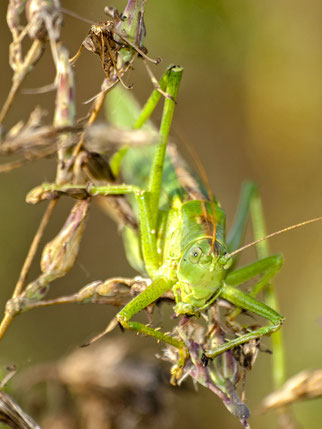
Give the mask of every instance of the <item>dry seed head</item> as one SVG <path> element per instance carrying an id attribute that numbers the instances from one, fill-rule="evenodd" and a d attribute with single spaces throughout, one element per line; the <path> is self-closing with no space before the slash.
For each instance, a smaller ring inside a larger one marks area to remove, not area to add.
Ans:
<path id="1" fill-rule="evenodd" d="M 227 379 L 231 382 L 234 387 L 239 379 L 239 370 L 237 362 L 231 349 L 214 358 L 212 362 L 215 369 L 213 373 L 216 377 L 212 377 L 213 381 L 220 382 L 225 386 Z M 226 340 L 223 333 L 219 327 L 216 327 L 207 339 L 210 346 L 210 350 L 221 344 Z"/>
<path id="2" fill-rule="evenodd" d="M 282 387 L 282 388 L 272 393 L 266 397 L 262 403 L 262 411 L 266 411 L 289 405 L 300 400 L 317 398 L 322 396 L 322 369 L 314 370 L 313 371 L 305 370 L 297 374 L 288 380 Z"/>
<path id="3" fill-rule="evenodd" d="M 41 186 L 38 186 L 29 191 L 26 197 L 26 202 L 29 204 L 36 204 L 40 202 L 41 201 L 49 199 L 54 199 L 58 197 L 58 196 L 57 192 L 50 191 L 46 190 Z"/>
<path id="4" fill-rule="evenodd" d="M 60 45 L 58 52 L 57 72 L 58 74 L 58 85 L 56 99 L 56 104 L 54 122 L 54 126 L 61 127 L 75 125 L 76 108 L 75 107 L 75 89 L 74 74 L 69 61 L 69 51 L 64 47 Z"/>
<path id="5" fill-rule="evenodd" d="M 88 210 L 89 200 L 83 200 L 75 204 L 63 227 L 56 237 L 50 242 L 44 248 L 41 260 L 41 269 L 44 274 L 52 276 L 50 278 L 58 278 L 64 276 L 73 266 L 77 257 Z"/>
<path id="6" fill-rule="evenodd" d="M 56 41 L 60 39 L 60 30 L 62 23 L 62 15 L 60 11 L 60 0 L 28 0 L 26 4 L 26 17 L 28 22 L 31 26 L 28 32 L 30 38 L 44 40 L 49 32 L 49 37 Z"/>
<path id="7" fill-rule="evenodd" d="M 11 427 L 31 429 L 41 429 L 41 427 L 26 413 L 23 410 L 14 399 L 5 392 L 1 391 L 0 394 L 0 402 L 1 422 L 5 424 L 6 427 Z"/>

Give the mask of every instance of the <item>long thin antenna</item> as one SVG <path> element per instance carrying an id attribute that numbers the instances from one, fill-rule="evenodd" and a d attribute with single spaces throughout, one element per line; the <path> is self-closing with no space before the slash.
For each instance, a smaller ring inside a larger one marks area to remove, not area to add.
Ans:
<path id="1" fill-rule="evenodd" d="M 230 253 L 230 257 L 231 257 L 250 247 L 259 243 L 262 241 L 272 237 L 291 230 L 308 224 L 322 220 L 322 216 L 309 220 L 290 226 L 278 231 L 265 236 L 246 245 Z"/>
<path id="2" fill-rule="evenodd" d="M 61 7 L 60 9 L 63 13 L 72 17 L 75 19 L 82 21 L 91 25 L 95 24 L 94 23 L 93 21 L 89 20 L 86 18 L 74 12 L 67 9 Z"/>

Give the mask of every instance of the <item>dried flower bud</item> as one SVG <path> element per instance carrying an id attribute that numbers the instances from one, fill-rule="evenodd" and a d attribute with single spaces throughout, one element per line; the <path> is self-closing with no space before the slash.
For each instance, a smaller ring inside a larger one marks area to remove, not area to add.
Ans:
<path id="1" fill-rule="evenodd" d="M 115 150 L 119 150 L 121 146 L 129 145 L 130 147 L 156 144 L 159 139 L 158 133 L 152 129 L 141 129 L 131 130 L 119 128 L 103 123 L 94 124 L 94 125 L 88 127 L 85 132 L 85 137 L 84 146 L 87 151 L 103 154 L 110 154 L 115 153 Z"/>
<path id="2" fill-rule="evenodd" d="M 32 24 L 28 32 L 30 37 L 33 39 L 37 39 L 44 40 L 49 32 L 49 38 L 56 41 L 60 39 L 60 30 L 62 22 L 62 16 L 60 10 L 60 4 L 59 0 L 28 0 L 26 6 L 26 17 L 28 22 Z"/>
<path id="3" fill-rule="evenodd" d="M 83 232 L 89 204 L 89 200 L 84 200 L 75 204 L 63 227 L 56 237 L 50 242 L 44 248 L 41 260 L 41 269 L 43 273 L 50 276 L 52 280 L 64 276 L 73 266 L 78 254 L 80 242 Z"/>
<path id="4" fill-rule="evenodd" d="M 36 429 L 41 429 L 39 425 L 27 414 L 23 410 L 14 399 L 5 392 L 1 391 L 0 394 L 0 418 L 1 422 L 6 424 L 7 427 L 15 428 Z"/>
<path id="5" fill-rule="evenodd" d="M 30 204 L 36 204 L 44 200 L 50 200 L 58 198 L 61 195 L 66 195 L 75 199 L 83 200 L 88 198 L 90 195 L 85 188 L 81 188 L 75 187 L 65 188 L 62 190 L 55 190 L 54 187 L 56 186 L 48 183 L 43 183 L 43 184 L 34 188 L 27 194 L 26 198 L 26 202 Z"/>
<path id="6" fill-rule="evenodd" d="M 54 126 L 59 127 L 74 126 L 75 124 L 76 111 L 75 102 L 75 89 L 74 74 L 69 61 L 69 51 L 64 47 L 60 45 L 58 49 L 57 70 L 57 84 L 56 103 L 54 119 Z M 69 162 L 73 155 L 74 143 L 74 133 L 65 133 L 60 135 L 58 143 L 58 161 L 56 177 L 56 184 L 62 184 L 71 183 L 73 179 L 73 163 Z"/>
<path id="7" fill-rule="evenodd" d="M 216 382 L 219 382 L 223 385 L 225 385 L 228 379 L 233 386 L 238 382 L 239 376 L 238 365 L 233 353 L 231 350 L 225 352 L 213 359 L 213 363 L 215 370 L 216 378 Z M 219 345 L 224 343 L 224 336 L 222 332 L 218 326 L 211 333 L 209 337 L 209 344 L 211 344 L 211 349 L 215 349 L 215 347 Z"/>
<path id="8" fill-rule="evenodd" d="M 75 89 L 74 74 L 69 61 L 69 51 L 61 45 L 58 50 L 57 72 L 58 84 L 56 98 L 56 104 L 54 122 L 54 126 L 58 127 L 71 126 L 75 125 L 76 108 L 75 105 Z"/>
<path id="9" fill-rule="evenodd" d="M 44 187 L 42 186 L 38 186 L 29 191 L 29 192 L 26 197 L 26 202 L 29 204 L 36 204 L 44 200 L 50 200 L 58 198 L 59 194 L 58 192 L 44 189 Z"/>
<path id="10" fill-rule="evenodd" d="M 210 318 L 207 333 L 204 327 L 191 319 L 183 319 L 176 331 L 185 344 L 189 352 L 189 357 L 186 361 L 182 371 L 182 376 L 178 384 L 180 384 L 187 376 L 191 376 L 194 382 L 200 384 L 209 389 L 217 395 L 232 414 L 237 417 L 245 429 L 249 428 L 248 419 L 250 415 L 248 408 L 241 400 L 236 390 L 235 385 L 239 379 L 238 372 L 238 366 L 232 352 L 228 351 L 213 359 L 207 359 L 204 354 L 204 350 L 222 343 L 225 339 L 225 335 L 212 318 Z M 173 368 L 177 375 L 178 371 L 179 353 L 177 349 L 168 345 L 164 351 L 164 358 L 174 364 Z"/>
<path id="11" fill-rule="evenodd" d="M 304 399 L 312 399 L 322 396 L 322 369 L 316 370 L 305 370 L 297 374 L 288 380 L 282 387 L 282 388 L 272 393 L 265 398 L 262 403 L 262 411 L 267 411 L 288 405 Z"/>
<path id="12" fill-rule="evenodd" d="M 101 184 L 103 185 L 110 181 L 114 179 L 111 169 L 108 162 L 98 153 L 86 153 L 82 160 L 82 168 L 85 172 L 91 183 L 93 183 L 97 185 Z"/>

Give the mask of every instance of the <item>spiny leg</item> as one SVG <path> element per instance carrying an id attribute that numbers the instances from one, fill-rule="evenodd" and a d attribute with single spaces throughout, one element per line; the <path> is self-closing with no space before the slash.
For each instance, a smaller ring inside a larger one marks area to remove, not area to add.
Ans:
<path id="1" fill-rule="evenodd" d="M 133 316 L 155 301 L 172 288 L 173 282 L 170 281 L 163 278 L 159 278 L 151 282 L 153 283 L 137 296 L 130 301 L 116 316 L 118 321 L 124 328 L 155 337 L 157 340 L 161 340 L 169 344 L 179 348 L 183 346 L 182 342 L 175 339 L 169 335 L 163 333 L 158 330 L 154 329 L 143 324 L 142 323 L 130 321 Z"/>
<path id="2" fill-rule="evenodd" d="M 179 349 L 179 359 L 177 365 L 172 368 L 172 383 L 175 384 L 175 380 L 180 378 L 182 375 L 182 369 L 189 354 L 189 353 L 183 341 L 174 338 L 169 335 L 164 333 L 159 330 L 135 321 L 130 320 L 133 316 L 152 303 L 173 287 L 173 282 L 160 278 L 154 280 L 150 286 L 133 299 L 118 313 L 116 317 L 118 321 L 125 329 L 129 329 L 136 332 L 154 337 L 155 338 Z"/>
<path id="3" fill-rule="evenodd" d="M 243 310 L 256 314 L 269 320 L 273 324 L 270 326 L 264 326 L 253 331 L 230 340 L 211 351 L 206 353 L 207 357 L 213 358 L 224 352 L 249 341 L 266 335 L 270 335 L 279 330 L 284 320 L 282 316 L 270 307 L 256 299 L 255 295 L 265 287 L 281 268 L 284 259 L 279 255 L 274 255 L 255 262 L 245 267 L 239 269 L 228 274 L 226 278 L 226 285 L 221 294 L 220 297 L 228 301 L 238 308 L 228 317 L 232 320 Z M 255 285 L 248 295 L 235 287 L 261 274 L 263 274 L 262 278 Z"/>
<path id="4" fill-rule="evenodd" d="M 243 267 L 228 274 L 226 278 L 226 285 L 220 296 L 233 304 L 237 307 L 229 316 L 229 321 L 234 320 L 243 309 L 261 316 L 271 321 L 272 326 L 264 326 L 249 333 L 235 338 L 220 346 L 213 351 L 206 355 L 213 358 L 222 352 L 230 349 L 236 346 L 265 335 L 269 335 L 277 331 L 283 322 L 284 318 L 271 308 L 256 299 L 255 296 L 265 287 L 281 268 L 283 261 L 281 255 L 274 255 L 255 262 L 247 266 Z M 235 287 L 257 276 L 262 274 L 262 277 L 254 286 L 248 295 Z"/>
<path id="5" fill-rule="evenodd" d="M 269 282 L 278 272 L 281 268 L 283 263 L 283 259 L 281 255 L 277 254 L 259 260 L 253 263 L 229 273 L 224 281 L 230 286 L 235 287 L 242 284 L 258 275 L 262 275 L 262 277 L 252 288 L 248 295 L 255 297 Z M 238 315 L 240 312 L 238 310 Z"/>
<path id="6" fill-rule="evenodd" d="M 269 320 L 273 324 L 270 326 L 264 326 L 228 341 L 224 344 L 218 346 L 213 350 L 206 353 L 207 358 L 213 358 L 224 352 L 249 341 L 266 335 L 270 335 L 278 330 L 281 326 L 284 320 L 282 316 L 274 310 L 258 300 L 234 287 L 227 285 L 222 292 L 221 297 L 235 305 L 237 307 L 256 314 Z"/>

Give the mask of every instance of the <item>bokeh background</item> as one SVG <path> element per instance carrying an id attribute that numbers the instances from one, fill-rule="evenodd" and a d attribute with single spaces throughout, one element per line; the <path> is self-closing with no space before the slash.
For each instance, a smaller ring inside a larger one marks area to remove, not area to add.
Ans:
<path id="1" fill-rule="evenodd" d="M 322 80 L 321 31 L 322 3 L 318 0 L 253 1 L 221 0 L 164 0 L 158 2 L 149 0 L 146 6 L 147 46 L 152 57 L 163 57 L 163 63 L 153 70 L 157 76 L 170 63 L 182 64 L 185 69 L 172 131 L 180 146 L 185 139 L 194 146 L 209 177 L 212 189 L 226 211 L 229 227 L 235 212 L 241 183 L 248 178 L 257 181 L 261 191 L 269 232 L 322 214 L 322 174 L 321 135 Z M 322 352 L 322 222 L 273 238 L 270 243 L 272 252 L 283 252 L 285 264 L 276 281 L 282 314 L 287 318 L 283 330 L 287 353 L 288 376 L 292 375 L 305 368 L 321 368 Z M 0 364 L 16 363 L 20 369 L 37 362 L 55 359 L 71 351 L 107 325 L 115 310 L 96 306 L 78 306 L 74 305 L 38 310 L 16 317 L 0 345 Z M 0 176 L 0 301 L 3 308 L 13 289 L 28 248 L 44 210 L 44 205 L 27 206 L 24 201 L 27 191 L 42 181 L 53 179 L 55 168 L 54 160 L 46 160 Z M 93 280 L 133 274 L 125 259 L 120 238 L 115 226 L 98 208 L 92 208 L 77 264 L 65 279 L 55 282 L 50 293 L 51 297 L 71 293 Z M 198 392 L 186 394 L 176 390 L 176 400 L 173 405 L 178 412 L 176 427 L 208 429 L 215 427 L 236 428 L 241 427 L 210 391 L 200 388 Z M 103 76 L 98 57 L 85 51 L 76 66 L 78 113 L 81 117 L 88 109 L 81 103 L 98 92 Z M 253 411 L 271 388 L 270 356 L 262 353 L 255 368 L 247 377 L 247 403 Z M 33 105 L 40 104 L 48 109 L 48 122 L 52 121 L 54 93 L 39 95 L 19 95 L 6 120 L 6 128 L 27 117 Z M 4 102 L 10 86 L 12 73 L 8 65 L 8 47 L 11 37 L 5 21 L 7 2 L 1 1 L 0 6 L 1 38 L 1 58 L 0 104 Z M 321 400 L 298 404 L 292 408 L 303 427 L 320 428 L 322 419 Z M 34 72 L 25 81 L 24 88 L 34 88 L 53 82 L 54 68 L 49 53 L 41 59 Z M 66 16 L 63 37 L 73 55 L 88 31 L 88 24 Z M 100 0 L 88 2 L 63 1 L 63 6 L 93 21 L 104 20 L 103 9 L 106 4 Z M 142 103 L 152 89 L 142 63 L 138 60 L 127 81 L 135 83 L 134 93 Z M 63 223 L 71 202 L 64 202 L 59 205 L 42 243 L 53 237 Z M 274 417 L 253 415 L 252 426 L 264 428 L 275 427 Z M 138 347 L 144 347 L 151 356 L 160 348 L 151 339 L 137 338 Z M 253 260 L 256 254 L 251 250 L 243 256 L 243 262 Z M 29 279 L 39 275 L 38 261 L 33 266 Z M 127 2 L 115 0 L 112 5 L 122 10 Z M 156 123 L 160 118 L 159 110 L 155 116 Z"/>

